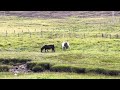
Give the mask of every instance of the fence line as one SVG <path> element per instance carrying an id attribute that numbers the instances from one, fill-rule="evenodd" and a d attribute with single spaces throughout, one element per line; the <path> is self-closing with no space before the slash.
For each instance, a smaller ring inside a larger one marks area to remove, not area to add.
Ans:
<path id="1" fill-rule="evenodd" d="M 70 30 L 67 32 L 62 32 L 64 31 L 59 32 L 58 30 L 58 34 L 56 30 L 56 32 L 52 31 L 49 31 L 49 34 L 48 31 L 44 31 L 42 30 L 38 33 L 35 34 L 40 36 L 40 38 L 44 38 L 48 37 L 48 39 L 50 35 L 51 39 L 53 35 L 53 38 L 59 38 L 63 37 L 63 38 L 67 37 L 68 38 L 73 38 L 71 37 L 76 38 L 87 38 L 92 37 L 101 38 L 99 37 L 104 38 L 108 38 L 112 39 L 113 38 L 120 39 L 120 35 L 118 34 L 113 34 L 115 35 L 103 33 L 99 34 L 87 33 L 82 33 L 70 32 Z M 24 35 L 25 34 L 23 30 L 22 31 L 21 33 L 16 33 L 15 29 L 13 33 L 12 32 L 13 36 L 14 36 L 14 35 L 19 37 Z M 7 29 L 5 32 L 5 37 L 7 37 L 11 35 L 12 34 L 8 33 Z M 31 33 L 33 32 L 30 32 L 29 29 L 27 33 L 31 39 L 32 35 L 35 35 Z M 36 33 L 36 28 L 35 31 Z"/>

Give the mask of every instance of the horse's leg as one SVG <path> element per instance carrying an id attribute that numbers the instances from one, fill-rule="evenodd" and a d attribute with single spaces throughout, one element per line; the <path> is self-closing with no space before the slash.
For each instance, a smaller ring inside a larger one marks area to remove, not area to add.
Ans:
<path id="1" fill-rule="evenodd" d="M 52 49 L 52 52 L 55 52 L 55 49 Z"/>
<path id="2" fill-rule="evenodd" d="M 64 50 L 67 48 L 63 47 L 63 51 Z"/>

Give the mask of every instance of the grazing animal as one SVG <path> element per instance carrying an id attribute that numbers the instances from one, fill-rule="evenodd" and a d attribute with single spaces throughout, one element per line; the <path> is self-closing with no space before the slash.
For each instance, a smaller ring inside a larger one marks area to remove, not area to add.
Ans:
<path id="1" fill-rule="evenodd" d="M 53 45 L 45 45 L 41 48 L 41 52 L 42 52 L 44 48 L 46 53 L 47 50 L 47 53 L 49 49 L 52 49 L 52 52 L 55 52 L 55 46 Z"/>
<path id="2" fill-rule="evenodd" d="M 63 42 L 62 45 L 62 49 L 65 50 L 69 48 L 70 48 L 69 42 Z"/>

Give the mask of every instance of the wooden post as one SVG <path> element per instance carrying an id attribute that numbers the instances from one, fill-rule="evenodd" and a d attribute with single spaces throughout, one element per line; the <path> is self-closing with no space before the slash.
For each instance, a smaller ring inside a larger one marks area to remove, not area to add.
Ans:
<path id="1" fill-rule="evenodd" d="M 111 38 L 111 33 L 110 35 L 110 40 Z"/>
<path id="2" fill-rule="evenodd" d="M 18 32 L 18 36 L 19 38 L 19 34 Z"/>
<path id="3" fill-rule="evenodd" d="M 31 37 L 31 31 L 30 33 L 30 39 Z"/>
<path id="4" fill-rule="evenodd" d="M 119 37 L 119 35 L 117 33 L 116 36 L 117 40 Z"/>
<path id="5" fill-rule="evenodd" d="M 106 39 L 108 35 L 106 33 L 105 35 Z"/>
<path id="6" fill-rule="evenodd" d="M 58 37 L 59 33 L 58 35 L 56 31 L 56 38 L 58 38 Z"/>
<path id="7" fill-rule="evenodd" d="M 63 39 L 64 37 L 64 32 L 63 34 Z"/>
<path id="8" fill-rule="evenodd" d="M 7 34 L 8 34 L 6 29 L 6 36 L 7 38 Z"/>
<path id="9" fill-rule="evenodd" d="M 84 34 L 84 39 L 85 37 L 85 32 Z"/>
<path id="10" fill-rule="evenodd" d="M 15 35 L 15 31 L 14 29 L 14 33 Z"/>
<path id="11" fill-rule="evenodd" d="M 41 38 L 42 36 L 42 30 L 41 32 Z"/>
<path id="12" fill-rule="evenodd" d="M 104 34 L 102 32 L 102 37 L 104 37 Z"/>

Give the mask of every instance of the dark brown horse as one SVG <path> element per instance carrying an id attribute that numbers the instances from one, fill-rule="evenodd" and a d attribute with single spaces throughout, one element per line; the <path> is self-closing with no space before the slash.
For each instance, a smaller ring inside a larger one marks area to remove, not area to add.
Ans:
<path id="1" fill-rule="evenodd" d="M 42 52 L 44 48 L 46 53 L 47 50 L 47 53 L 49 49 L 52 49 L 52 52 L 55 52 L 55 46 L 53 45 L 45 45 L 41 48 L 41 52 Z"/>

